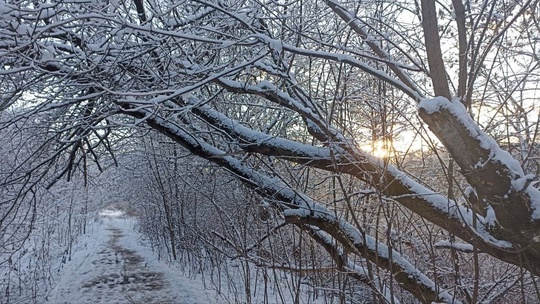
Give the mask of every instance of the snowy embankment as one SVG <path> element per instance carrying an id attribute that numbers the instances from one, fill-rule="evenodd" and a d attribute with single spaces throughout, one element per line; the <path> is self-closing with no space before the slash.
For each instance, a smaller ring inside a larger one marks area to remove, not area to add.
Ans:
<path id="1" fill-rule="evenodd" d="M 215 303 L 219 301 L 212 292 L 204 289 L 201 282 L 184 277 L 181 271 L 170 265 L 158 260 L 150 249 L 142 244 L 140 240 L 140 234 L 134 229 L 135 220 L 124 216 L 120 211 L 107 210 L 101 213 L 101 224 L 96 229 L 94 233 L 80 240 L 77 247 L 74 251 L 71 260 L 66 263 L 60 272 L 58 283 L 45 299 L 46 303 Z"/>

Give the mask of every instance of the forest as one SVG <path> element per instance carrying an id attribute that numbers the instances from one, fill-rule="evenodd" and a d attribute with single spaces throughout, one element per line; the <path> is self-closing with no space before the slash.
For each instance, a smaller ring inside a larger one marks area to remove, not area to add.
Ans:
<path id="1" fill-rule="evenodd" d="M 540 303 L 540 139 L 540 0 L 412 0 L 39 0 L 0 0 L 0 299 L 0 303 L 51 303 L 46 297 L 59 278 L 59 269 L 70 262 L 80 239 L 97 230 L 103 210 L 119 210 L 136 221 L 135 227 L 159 258 L 177 265 L 220 295 L 218 303 Z M 280 295 L 272 301 L 268 295 L 270 288 Z"/>

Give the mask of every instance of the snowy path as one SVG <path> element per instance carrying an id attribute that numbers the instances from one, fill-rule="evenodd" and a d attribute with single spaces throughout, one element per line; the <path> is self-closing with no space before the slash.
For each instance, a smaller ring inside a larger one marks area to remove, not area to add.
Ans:
<path id="1" fill-rule="evenodd" d="M 209 296 L 210 292 L 204 290 L 200 283 L 186 278 L 178 271 L 163 262 L 158 261 L 149 248 L 142 245 L 139 240 L 140 236 L 133 227 L 135 222 L 131 219 L 123 218 L 116 212 L 103 213 L 101 223 L 93 234 L 78 244 L 80 248 L 72 255 L 72 260 L 66 263 L 60 274 L 60 279 L 57 286 L 49 295 L 47 303 L 185 303 L 206 303 L 217 302 Z"/>

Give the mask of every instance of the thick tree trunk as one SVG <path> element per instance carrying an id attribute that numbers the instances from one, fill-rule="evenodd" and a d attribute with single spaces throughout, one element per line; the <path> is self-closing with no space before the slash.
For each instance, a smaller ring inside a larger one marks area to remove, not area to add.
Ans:
<path id="1" fill-rule="evenodd" d="M 451 102 L 442 98 L 436 98 L 432 100 L 426 100 L 421 103 L 419 109 L 419 114 L 445 146 L 452 157 L 459 166 L 468 183 L 475 189 L 478 201 L 485 203 L 494 212 L 489 216 L 495 216 L 491 234 L 499 238 L 510 242 L 523 251 L 531 253 L 535 258 L 533 262 L 536 274 L 540 267 L 540 253 L 540 223 L 537 217 L 540 211 L 538 201 L 539 195 L 537 189 L 531 186 L 532 176 L 525 176 L 518 162 L 513 159 L 507 152 L 502 150 L 494 140 L 480 130 L 467 113 L 465 109 L 457 101 Z"/>

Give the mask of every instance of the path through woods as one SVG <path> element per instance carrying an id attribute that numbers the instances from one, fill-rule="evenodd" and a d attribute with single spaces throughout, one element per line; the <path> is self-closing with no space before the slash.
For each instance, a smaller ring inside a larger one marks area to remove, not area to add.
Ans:
<path id="1" fill-rule="evenodd" d="M 60 281 L 48 298 L 48 303 L 201 303 L 207 303 L 216 302 L 203 287 L 199 280 L 191 280 L 183 276 L 179 270 L 170 267 L 165 263 L 158 260 L 151 250 L 140 242 L 140 236 L 134 227 L 135 221 L 125 217 L 118 211 L 101 212 L 101 217 L 94 232 L 85 239 L 80 241 L 72 257 L 71 261 L 67 261 L 60 273 Z"/>

